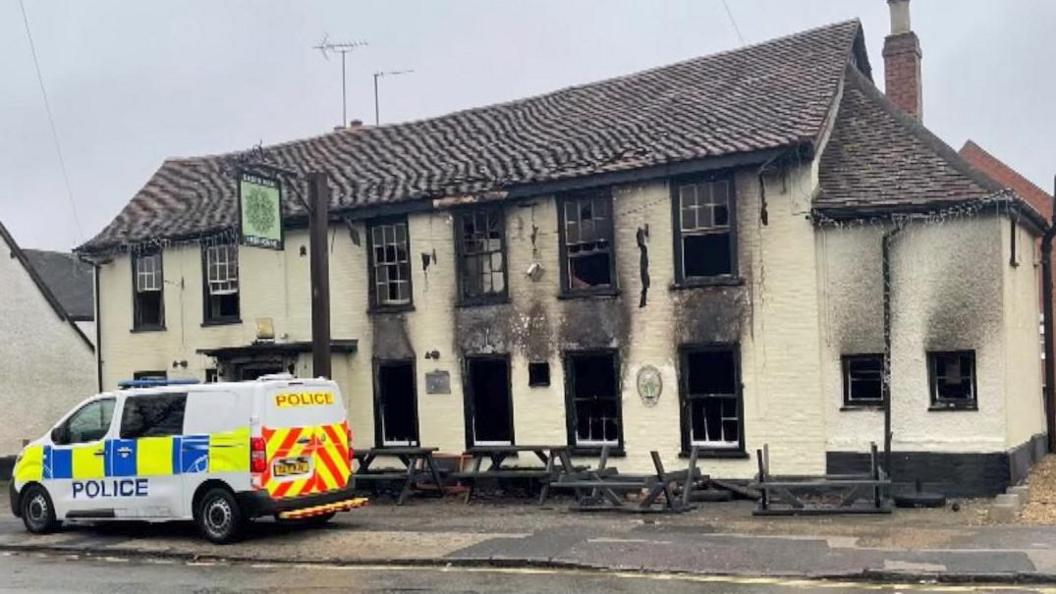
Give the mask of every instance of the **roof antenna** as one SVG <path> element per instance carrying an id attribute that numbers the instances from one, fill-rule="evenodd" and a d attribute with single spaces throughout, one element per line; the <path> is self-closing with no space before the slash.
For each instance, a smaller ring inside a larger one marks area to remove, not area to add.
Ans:
<path id="1" fill-rule="evenodd" d="M 312 47 L 319 49 L 325 59 L 329 60 L 329 52 L 339 53 L 341 57 L 342 103 L 342 111 L 341 128 L 347 127 L 348 123 L 347 115 L 346 62 L 346 55 L 356 49 L 369 45 L 364 41 L 338 42 L 330 42 L 328 34 L 325 34 L 319 45 Z"/>
<path id="2" fill-rule="evenodd" d="M 387 71 L 377 71 L 373 74 L 375 113 L 375 126 L 380 125 L 379 104 L 378 83 L 378 79 L 385 76 L 395 76 L 409 74 L 415 71 L 411 69 L 405 69 L 407 70 Z"/>

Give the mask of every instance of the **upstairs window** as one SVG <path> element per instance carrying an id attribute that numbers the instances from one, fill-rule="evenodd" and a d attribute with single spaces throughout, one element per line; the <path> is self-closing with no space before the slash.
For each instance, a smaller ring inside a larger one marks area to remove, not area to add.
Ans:
<path id="1" fill-rule="evenodd" d="M 204 246 L 205 285 L 204 306 L 204 322 L 209 323 L 217 323 L 238 322 L 240 317 L 239 278 L 238 247 L 235 243 Z"/>
<path id="2" fill-rule="evenodd" d="M 400 308 L 412 305 L 409 251 L 408 228 L 406 219 L 374 223 L 370 229 L 370 276 L 373 287 L 372 296 L 372 305 L 377 308 Z"/>
<path id="3" fill-rule="evenodd" d="M 973 410 L 977 408 L 976 392 L 975 351 L 954 351 L 952 352 L 928 352 L 928 363 L 932 409 L 964 409 Z"/>
<path id="4" fill-rule="evenodd" d="M 506 296 L 505 236 L 504 231 L 503 211 L 497 208 L 468 211 L 456 215 L 456 244 L 459 256 L 460 296 L 463 303 L 498 301 L 504 300 Z"/>
<path id="5" fill-rule="evenodd" d="M 705 281 L 734 274 L 735 268 L 735 248 L 731 223 L 733 219 L 732 180 L 727 178 L 722 179 L 673 182 L 673 194 L 676 240 L 676 277 L 678 281 L 691 284 L 695 281 Z"/>
<path id="6" fill-rule="evenodd" d="M 136 254 L 132 256 L 133 286 L 133 330 L 153 330 L 164 329 L 164 319 L 163 288 L 164 284 L 161 252 Z"/>
<path id="7" fill-rule="evenodd" d="M 605 292 L 615 289 L 615 259 L 613 249 L 613 232 L 612 199 L 608 189 L 571 194 L 559 201 L 562 256 L 562 289 L 566 294 Z"/>
<path id="8" fill-rule="evenodd" d="M 687 452 L 693 445 L 707 450 L 744 451 L 742 402 L 738 353 L 734 345 L 726 346 L 692 346 L 683 348 L 681 367 L 683 447 Z"/>
<path id="9" fill-rule="evenodd" d="M 849 407 L 868 406 L 880 406 L 883 402 L 883 388 L 884 354 L 864 354 L 862 355 L 850 355 L 842 357 L 844 406 Z"/>

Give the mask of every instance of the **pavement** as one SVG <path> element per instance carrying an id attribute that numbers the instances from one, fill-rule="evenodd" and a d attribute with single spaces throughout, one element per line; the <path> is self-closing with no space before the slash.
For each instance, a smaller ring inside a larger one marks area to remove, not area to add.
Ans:
<path id="1" fill-rule="evenodd" d="M 269 521 L 255 522 L 243 543 L 218 547 L 201 540 L 187 523 L 151 524 L 68 525 L 54 535 L 36 536 L 25 532 L 19 520 L 9 516 L 0 517 L 0 551 L 18 554 L 74 555 L 83 558 L 167 559 L 181 561 L 257 564 L 313 564 L 337 567 L 392 566 L 531 569 L 624 572 L 659 575 L 794 578 L 912 582 L 929 581 L 1033 584 L 1056 583 L 1056 527 L 988 523 L 984 502 L 963 502 L 960 510 L 898 510 L 893 515 L 790 518 L 755 518 L 750 502 L 709 503 L 690 513 L 667 515 L 568 512 L 568 500 L 555 500 L 546 506 L 488 501 L 466 505 L 455 499 L 418 498 L 399 508 L 384 499 L 366 508 L 340 514 L 329 524 L 319 528 L 296 528 Z M 0 495 L 0 510 L 8 505 Z"/>

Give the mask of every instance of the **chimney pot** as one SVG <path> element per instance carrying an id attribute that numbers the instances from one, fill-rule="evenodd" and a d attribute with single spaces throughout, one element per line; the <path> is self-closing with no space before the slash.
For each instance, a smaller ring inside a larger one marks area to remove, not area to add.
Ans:
<path id="1" fill-rule="evenodd" d="M 897 35 L 911 32 L 911 24 L 909 6 L 910 0 L 887 0 L 889 5 L 890 17 L 891 35 Z"/>

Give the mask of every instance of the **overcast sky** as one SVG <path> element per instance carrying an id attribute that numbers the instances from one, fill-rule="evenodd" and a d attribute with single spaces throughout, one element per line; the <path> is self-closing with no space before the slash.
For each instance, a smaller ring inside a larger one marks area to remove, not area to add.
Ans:
<path id="1" fill-rule="evenodd" d="M 381 80 L 381 122 L 409 120 L 531 95 L 737 47 L 741 44 L 720 0 L 640 1 L 334 1 L 24 1 L 68 171 L 81 229 L 71 212 L 17 0 L 0 0 L 0 219 L 24 247 L 69 249 L 94 235 L 114 217 L 166 157 L 217 153 L 323 133 L 341 122 L 340 59 L 325 60 L 313 47 L 328 33 L 332 40 L 364 40 L 370 45 L 349 55 L 349 117 L 373 122 L 372 71 L 414 69 L 415 73 Z M 923 50 L 925 124 L 957 149 L 970 137 L 1051 193 L 1056 164 L 1056 42 L 1056 2 L 1049 0 L 915 0 L 911 16 Z M 889 26 L 885 0 L 727 0 L 747 44 L 854 17 L 862 19 L 875 80 L 883 87 L 882 43 Z"/>

